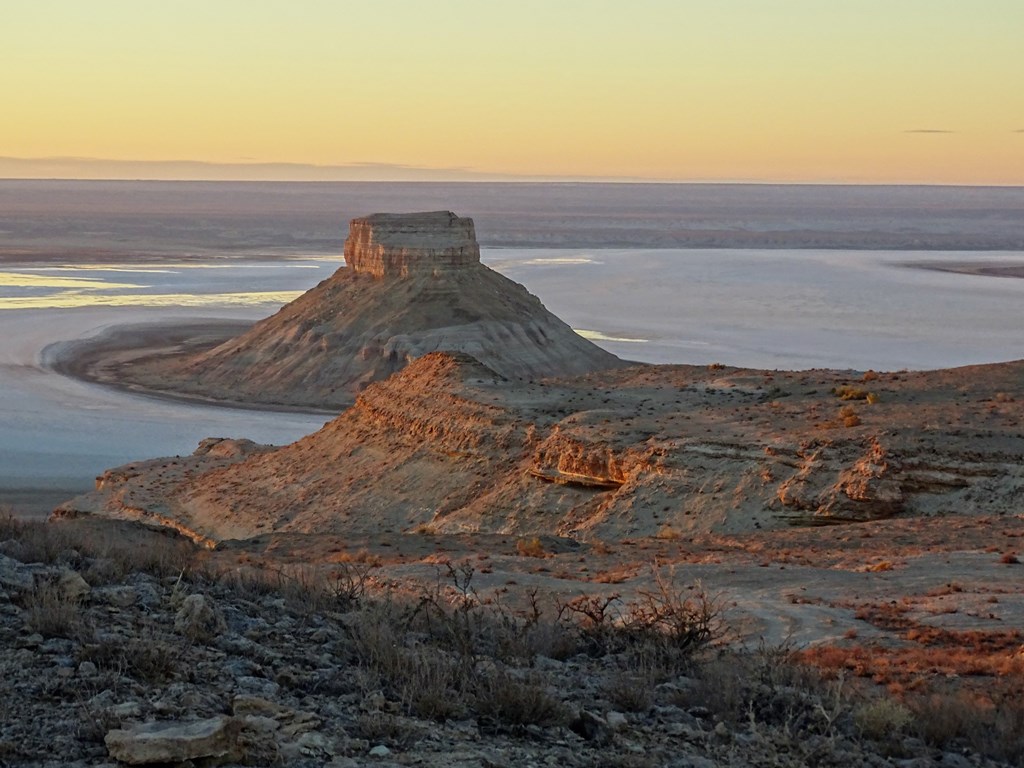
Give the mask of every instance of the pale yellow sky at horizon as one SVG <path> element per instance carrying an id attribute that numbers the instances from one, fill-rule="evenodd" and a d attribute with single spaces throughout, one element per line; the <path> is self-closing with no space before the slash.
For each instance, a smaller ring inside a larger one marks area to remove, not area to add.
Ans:
<path id="1" fill-rule="evenodd" d="M 677 0 L 505 2 L 474 0 L 335 2 L 328 0 L 178 0 L 172 4 L 129 0 L 0 0 L 0 92 L 6 117 L 0 121 L 0 176 L 54 175 L 54 162 L 14 162 L 10 158 L 95 158 L 144 164 L 63 163 L 59 176 L 170 175 L 183 178 L 224 177 L 224 164 L 296 164 L 286 172 L 264 165 L 254 172 L 270 178 L 322 178 L 311 166 L 358 166 L 358 178 L 460 178 L 624 178 L 666 181 L 1024 184 L 1024 45 L 1024 3 L 1017 0 L 855 0 Z M 149 162 L 196 161 L 212 166 L 149 167 Z"/>

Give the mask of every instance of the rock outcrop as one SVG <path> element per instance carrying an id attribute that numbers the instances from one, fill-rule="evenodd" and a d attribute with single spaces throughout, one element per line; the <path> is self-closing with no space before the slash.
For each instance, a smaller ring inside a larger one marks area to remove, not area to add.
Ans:
<path id="1" fill-rule="evenodd" d="M 446 212 L 406 214 L 379 214 L 352 220 L 345 248 L 346 267 L 244 334 L 203 353 L 136 362 L 122 373 L 128 380 L 147 388 L 236 401 L 331 408 L 349 405 L 368 384 L 387 378 L 418 358 L 435 351 L 468 353 L 498 376 L 516 381 L 578 374 L 619 366 L 619 359 L 576 334 L 523 287 L 481 264 L 472 220 Z"/>

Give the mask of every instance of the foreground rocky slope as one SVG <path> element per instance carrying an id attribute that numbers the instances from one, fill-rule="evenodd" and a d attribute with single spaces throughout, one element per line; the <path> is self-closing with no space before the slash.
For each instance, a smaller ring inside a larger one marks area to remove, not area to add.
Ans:
<path id="1" fill-rule="evenodd" d="M 352 221 L 344 249 L 347 267 L 240 336 L 204 352 L 137 360 L 120 371 L 126 382 L 152 389 L 237 401 L 327 408 L 348 405 L 368 383 L 384 379 L 423 355 L 438 350 L 466 352 L 506 378 L 527 380 L 586 372 L 620 365 L 618 359 L 575 333 L 523 287 L 481 264 L 472 220 L 446 212 L 412 214 L 377 214 Z"/>
<path id="2" fill-rule="evenodd" d="M 450 564 L 434 555 L 417 564 L 425 573 L 419 585 L 405 579 L 406 593 L 386 585 L 398 562 L 347 560 L 317 571 L 278 559 L 273 570 L 234 552 L 202 553 L 171 534 L 147 534 L 136 527 L 75 521 L 48 525 L 24 525 L 0 518 L 0 765 L 71 766 L 134 764 L 337 766 L 394 765 L 509 768 L 522 765 L 608 766 L 625 768 L 743 766 L 1019 765 L 1024 735 L 1013 644 L 979 648 L 970 660 L 971 676 L 1008 691 L 995 718 L 989 706 L 947 693 L 937 698 L 918 691 L 903 702 L 871 687 L 862 671 L 825 681 L 784 647 L 748 652 L 709 647 L 720 635 L 718 607 L 725 605 L 668 575 L 622 603 L 606 591 L 560 604 L 542 589 L 522 611 L 503 601 L 507 588 L 477 582 L 490 570 L 478 559 Z M 887 659 L 881 646 L 866 656 L 848 641 L 833 656 L 862 665 Z M 531 580 L 525 564 L 539 561 L 523 557 L 494 559 L 520 562 L 495 585 Z M 624 624 L 591 619 L 600 605 Z M 860 608 L 868 622 L 883 623 L 884 615 Z M 889 605 L 888 594 L 878 594 L 878 609 Z M 894 636 L 885 647 L 908 645 Z"/>
<path id="3" fill-rule="evenodd" d="M 92 513 L 170 525 L 208 544 L 278 531 L 334 533 L 491 531 L 613 540 L 634 536 L 682 537 L 701 532 L 733 532 L 912 515 L 1019 513 L 1024 495 L 1024 435 L 1021 404 L 1011 394 L 1022 391 L 1024 363 L 916 373 L 766 372 L 720 367 L 642 366 L 532 384 L 507 380 L 470 357 L 438 353 L 425 356 L 394 377 L 365 389 L 354 406 L 315 434 L 279 450 L 232 442 L 203 446 L 195 456 L 135 463 L 106 472 L 97 482 L 97 491 L 64 504 L 58 515 Z"/>

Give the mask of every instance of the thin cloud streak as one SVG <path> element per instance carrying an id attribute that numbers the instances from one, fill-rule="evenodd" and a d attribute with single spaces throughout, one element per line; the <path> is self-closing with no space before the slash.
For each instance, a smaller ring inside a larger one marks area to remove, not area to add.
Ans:
<path id="1" fill-rule="evenodd" d="M 913 129 L 904 131 L 907 134 L 953 134 L 957 131 L 942 129 Z"/>

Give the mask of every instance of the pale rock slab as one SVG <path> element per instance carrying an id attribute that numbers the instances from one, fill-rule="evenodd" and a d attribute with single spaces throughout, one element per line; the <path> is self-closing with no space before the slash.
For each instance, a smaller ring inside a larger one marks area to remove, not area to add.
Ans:
<path id="1" fill-rule="evenodd" d="M 131 765 L 140 765 L 181 762 L 200 758 L 226 756 L 234 750 L 239 726 L 232 717 L 219 716 L 189 723 L 173 722 L 154 722 L 141 724 L 125 729 L 114 729 L 105 736 L 105 743 L 112 758 Z"/>

